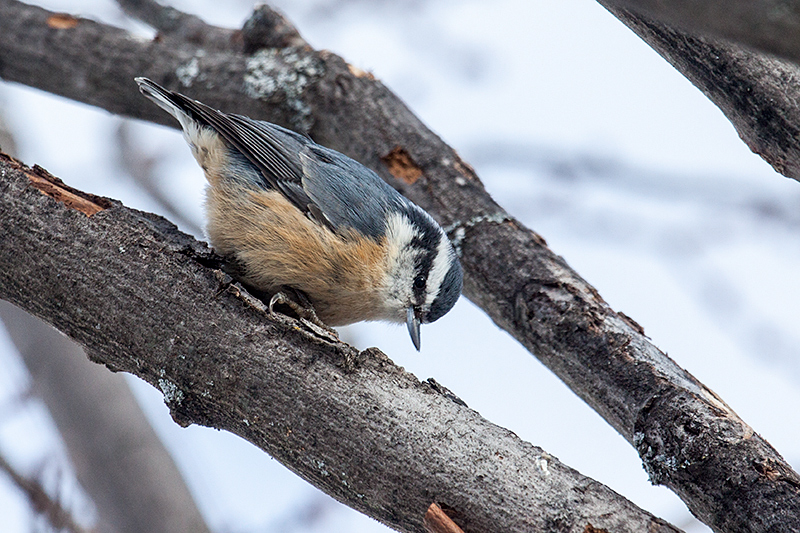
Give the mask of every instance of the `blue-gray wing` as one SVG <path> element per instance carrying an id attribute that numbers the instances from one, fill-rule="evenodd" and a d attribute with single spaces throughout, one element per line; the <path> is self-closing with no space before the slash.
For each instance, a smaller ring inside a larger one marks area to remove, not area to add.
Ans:
<path id="1" fill-rule="evenodd" d="M 177 93 L 172 93 L 184 111 L 189 113 L 193 119 L 217 132 L 230 145 L 257 169 L 263 179 L 259 185 L 280 192 L 299 209 L 308 214 L 313 214 L 309 206 L 313 201 L 303 192 L 302 179 L 302 169 L 299 158 L 299 154 L 303 147 L 311 141 L 294 132 L 266 122 L 256 121 L 241 115 L 223 113 Z"/>
<path id="2" fill-rule="evenodd" d="M 322 146 L 294 132 L 268 122 L 258 121 L 237 115 L 226 115 L 234 125 L 235 143 L 226 134 L 222 135 L 253 164 L 258 167 L 265 179 L 262 185 L 267 188 L 278 190 L 311 218 L 335 231 L 351 227 L 368 236 L 378 239 L 385 233 L 385 213 L 390 206 L 403 205 L 408 202 L 373 172 L 354 160 L 334 150 Z"/>
<path id="3" fill-rule="evenodd" d="M 389 206 L 405 205 L 406 201 L 374 173 L 355 161 L 333 150 L 318 145 L 306 137 L 271 123 L 253 120 L 241 115 L 223 113 L 197 101 L 146 80 L 147 85 L 171 106 L 176 107 L 200 124 L 214 130 L 248 162 L 256 168 L 261 179 L 255 185 L 279 192 L 309 217 L 335 231 L 350 227 L 377 239 L 384 234 L 385 213 Z"/>
<path id="4" fill-rule="evenodd" d="M 334 228 L 351 227 L 366 235 L 378 239 L 385 234 L 386 213 L 401 208 L 408 202 L 371 170 L 337 151 L 309 142 L 299 154 L 303 170 L 303 188 Z"/>

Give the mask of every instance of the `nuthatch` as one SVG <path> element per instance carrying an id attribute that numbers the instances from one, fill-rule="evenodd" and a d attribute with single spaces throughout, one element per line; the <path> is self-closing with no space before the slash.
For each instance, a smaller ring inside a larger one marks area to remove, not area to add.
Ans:
<path id="1" fill-rule="evenodd" d="M 387 185 L 377 174 L 352 159 L 279 126 L 239 115 L 222 113 L 202 103 L 166 89 L 145 78 L 135 78 L 142 94 L 176 118 L 208 182 L 206 206 L 208 235 L 215 250 L 232 261 L 241 282 L 265 294 L 299 307 L 310 303 L 321 321 L 333 327 L 366 320 L 381 320 L 406 323 L 416 349 L 420 349 L 420 324 L 436 321 L 453 307 L 462 290 L 462 270 L 455 252 L 444 231 L 429 214 Z"/>

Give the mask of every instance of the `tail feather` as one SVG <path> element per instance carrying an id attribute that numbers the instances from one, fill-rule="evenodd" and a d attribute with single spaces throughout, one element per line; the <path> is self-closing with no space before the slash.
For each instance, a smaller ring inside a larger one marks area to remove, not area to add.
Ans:
<path id="1" fill-rule="evenodd" d="M 187 133 L 197 128 L 196 122 L 187 112 L 179 99 L 177 99 L 175 94 L 158 85 L 147 78 L 141 77 L 134 78 L 141 93 L 175 118 L 180 123 L 183 130 Z"/>

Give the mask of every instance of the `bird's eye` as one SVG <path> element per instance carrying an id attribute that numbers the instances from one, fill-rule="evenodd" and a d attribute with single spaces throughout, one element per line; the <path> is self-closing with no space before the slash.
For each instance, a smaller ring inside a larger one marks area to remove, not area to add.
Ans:
<path id="1" fill-rule="evenodd" d="M 419 290 L 424 289 L 426 282 L 426 281 L 425 277 L 420 275 L 415 278 L 413 284 L 414 288 Z"/>

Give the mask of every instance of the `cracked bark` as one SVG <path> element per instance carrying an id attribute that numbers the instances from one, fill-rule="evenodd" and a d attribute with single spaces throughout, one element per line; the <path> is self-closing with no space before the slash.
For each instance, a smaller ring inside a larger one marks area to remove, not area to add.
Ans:
<path id="1" fill-rule="evenodd" d="M 610 309 L 594 289 L 547 248 L 542 238 L 509 217 L 487 194 L 475 173 L 455 152 L 431 132 L 381 83 L 331 53 L 316 51 L 305 45 L 276 48 L 251 48 L 201 49 L 188 42 L 142 42 L 117 29 L 86 20 L 67 30 L 57 30 L 47 25 L 49 12 L 10 1 L 0 6 L 0 77 L 18 81 L 119 113 L 163 123 L 169 119 L 139 97 L 130 79 L 141 74 L 216 107 L 289 126 L 368 165 L 447 226 L 462 255 L 465 272 L 465 295 L 485 310 L 493 320 L 520 341 L 637 448 L 652 479 L 673 489 L 697 516 L 717 531 L 788 531 L 800 529 L 800 479 L 773 448 L 742 421 L 718 397 L 655 347 L 633 320 Z M 269 42 L 270 30 L 251 21 L 248 33 L 260 36 L 250 43 Z M 777 147 L 767 138 L 769 149 L 788 150 L 785 161 L 791 160 L 793 147 Z M 713 97 L 725 100 L 724 88 L 709 87 Z M 770 127 L 751 130 L 755 140 Z"/>

